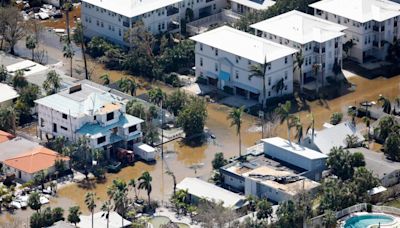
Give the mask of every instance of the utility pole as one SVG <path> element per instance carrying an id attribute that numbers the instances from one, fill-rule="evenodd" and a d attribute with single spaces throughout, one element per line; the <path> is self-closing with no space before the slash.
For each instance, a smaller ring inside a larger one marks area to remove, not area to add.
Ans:
<path id="1" fill-rule="evenodd" d="M 163 149 L 163 132 L 164 116 L 164 112 L 162 106 L 163 108 L 163 99 L 164 99 L 162 96 L 160 108 L 161 108 L 161 157 L 163 160 L 163 154 L 164 156 Z"/>
<path id="2" fill-rule="evenodd" d="M 258 114 L 259 114 L 259 119 L 260 117 L 262 131 L 261 135 L 261 139 L 265 138 L 264 137 L 264 111 L 260 110 Z"/>

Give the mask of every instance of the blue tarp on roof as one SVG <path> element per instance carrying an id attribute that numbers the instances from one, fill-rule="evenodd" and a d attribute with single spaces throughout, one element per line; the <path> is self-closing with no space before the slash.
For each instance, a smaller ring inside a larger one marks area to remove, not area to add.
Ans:
<path id="1" fill-rule="evenodd" d="M 94 124 L 88 123 L 81 127 L 77 132 L 78 134 L 85 135 L 93 135 L 100 134 L 104 135 L 108 134 L 110 130 L 116 127 L 122 127 L 124 128 L 142 123 L 143 122 L 144 122 L 142 119 L 126 114 L 120 117 L 119 121 L 113 124 L 106 126 L 102 126 L 98 123 Z"/>

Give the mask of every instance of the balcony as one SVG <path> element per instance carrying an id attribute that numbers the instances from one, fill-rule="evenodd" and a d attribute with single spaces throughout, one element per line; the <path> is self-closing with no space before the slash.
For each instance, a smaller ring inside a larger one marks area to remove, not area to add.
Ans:
<path id="1" fill-rule="evenodd" d="M 320 48 L 318 47 L 314 47 L 314 49 L 313 49 L 315 53 L 320 53 Z"/>
<path id="2" fill-rule="evenodd" d="M 379 32 L 379 26 L 374 25 L 373 27 L 373 31 L 375 31 Z"/>
<path id="3" fill-rule="evenodd" d="M 335 42 L 335 48 L 338 48 L 338 42 Z"/>
<path id="4" fill-rule="evenodd" d="M 128 27 L 129 29 L 129 22 L 127 21 L 123 21 L 123 25 L 124 27 Z"/>
<path id="5" fill-rule="evenodd" d="M 167 9 L 167 16 L 175 15 L 175 14 L 179 13 L 179 9 L 175 7 L 171 6 L 168 6 Z"/>
<path id="6" fill-rule="evenodd" d="M 325 53 L 325 48 L 322 48 L 322 53 Z"/>

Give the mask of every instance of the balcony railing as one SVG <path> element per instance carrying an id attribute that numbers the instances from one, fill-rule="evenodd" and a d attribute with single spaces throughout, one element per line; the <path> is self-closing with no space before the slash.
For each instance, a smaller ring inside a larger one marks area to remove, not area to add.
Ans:
<path id="1" fill-rule="evenodd" d="M 179 13 L 179 9 L 175 7 L 168 7 L 167 10 L 167 16 L 169 16 Z"/>

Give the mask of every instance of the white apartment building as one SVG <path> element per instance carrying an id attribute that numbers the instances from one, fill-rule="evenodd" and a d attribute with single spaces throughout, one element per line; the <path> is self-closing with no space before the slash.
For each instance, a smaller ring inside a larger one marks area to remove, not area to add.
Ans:
<path id="1" fill-rule="evenodd" d="M 74 142 L 81 137 L 88 137 L 91 148 L 105 148 L 113 157 L 113 152 L 119 147 L 132 148 L 134 143 L 140 142 L 142 137 L 141 126 L 142 120 L 133 116 L 126 114 L 125 111 L 127 100 L 91 85 L 82 83 L 71 87 L 58 93 L 36 100 L 39 121 L 38 125 L 40 134 L 44 133 L 53 136 L 63 136 Z"/>
<path id="2" fill-rule="evenodd" d="M 352 40 L 354 45 L 348 50 L 348 56 L 359 63 L 363 63 L 369 60 L 374 59 L 384 60 L 387 55 L 387 49 L 390 44 L 399 37 L 399 26 L 398 26 L 400 11 L 400 4 L 387 0 L 323 0 L 310 5 L 314 10 L 314 15 L 321 18 L 346 26 L 345 34 L 345 42 Z"/>
<path id="3" fill-rule="evenodd" d="M 275 1 L 271 0 L 256 0 L 258 1 L 250 0 L 230 0 L 230 6 L 232 11 L 244 15 L 248 13 L 252 13 L 257 11 L 266 10 L 275 4 Z"/>
<path id="4" fill-rule="evenodd" d="M 151 33 L 156 34 L 168 31 L 179 31 L 180 27 L 181 19 L 189 15 L 188 10 L 191 9 L 193 17 L 192 20 L 211 15 L 220 12 L 222 8 L 226 7 L 227 2 L 223 0 L 139 0 L 83 0 L 81 10 L 81 18 L 84 28 L 84 33 L 86 37 L 101 36 L 111 41 L 123 45 L 127 43 L 124 40 L 124 35 L 128 29 L 132 27 L 137 21 L 143 21 L 144 25 Z"/>
<path id="5" fill-rule="evenodd" d="M 294 60 L 295 64 L 294 80 L 300 84 L 302 88 L 315 89 L 315 80 L 320 84 L 324 85 L 328 77 L 335 77 L 338 71 L 334 72 L 334 69 L 341 70 L 342 64 L 342 48 L 345 26 L 340 25 L 294 10 L 251 25 L 255 30 L 256 34 L 264 38 L 283 45 L 297 49 L 304 59 L 302 66 L 297 66 L 297 56 Z M 318 72 L 314 69 L 318 65 Z"/>
<path id="6" fill-rule="evenodd" d="M 207 80 L 208 84 L 231 93 L 261 102 L 266 99 L 293 93 L 293 55 L 296 50 L 238 30 L 232 28 L 227 26 L 223 26 L 190 38 L 196 42 L 195 49 L 195 60 L 196 76 Z M 262 65 L 266 62 L 266 69 L 264 77 L 259 76 L 249 77 L 252 74 L 250 70 L 253 65 Z M 280 90 L 276 90 L 275 87 L 279 81 L 283 81 L 284 87 Z M 263 95 L 265 85 L 265 98 Z"/>

